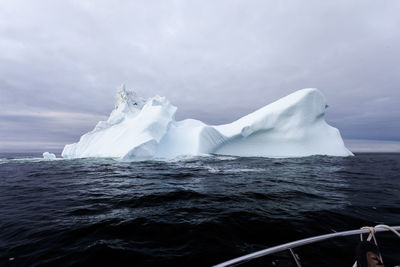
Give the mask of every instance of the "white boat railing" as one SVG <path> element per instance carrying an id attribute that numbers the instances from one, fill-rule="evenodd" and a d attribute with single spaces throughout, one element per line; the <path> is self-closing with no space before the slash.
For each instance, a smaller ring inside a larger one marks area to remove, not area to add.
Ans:
<path id="1" fill-rule="evenodd" d="M 301 266 L 300 262 L 297 256 L 294 252 L 293 249 L 297 247 L 329 239 L 338 237 L 342 237 L 361 234 L 371 233 L 371 228 L 376 232 L 392 231 L 393 232 L 400 237 L 398 232 L 395 232 L 400 230 L 400 226 L 395 226 L 389 227 L 385 225 L 378 225 L 373 227 L 365 228 L 354 230 L 339 232 L 317 236 L 312 237 L 299 240 L 287 243 L 269 248 L 252 253 L 233 259 L 227 261 L 213 266 L 216 267 L 222 267 L 233 266 L 241 264 L 254 259 L 268 255 L 287 250 L 289 250 L 291 254 L 297 265 L 297 266 Z"/>

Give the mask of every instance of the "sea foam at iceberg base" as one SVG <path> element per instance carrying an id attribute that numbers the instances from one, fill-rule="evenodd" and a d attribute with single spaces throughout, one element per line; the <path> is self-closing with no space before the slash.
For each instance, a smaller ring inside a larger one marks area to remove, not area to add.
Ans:
<path id="1" fill-rule="evenodd" d="M 66 145 L 62 153 L 63 158 L 110 157 L 126 160 L 144 160 L 158 158 L 172 158 L 185 155 L 220 154 L 224 155 L 245 156 L 280 157 L 301 157 L 313 155 L 347 156 L 354 155 L 345 147 L 338 129 L 327 124 L 324 118 L 325 111 L 328 106 L 324 97 L 320 91 L 312 88 L 299 90 L 231 123 L 222 125 L 208 125 L 198 120 L 188 119 L 181 121 L 175 121 L 175 114 L 177 110 L 165 97 L 156 96 L 145 100 L 123 86 L 118 91 L 115 108 L 111 113 L 107 121 L 100 121 L 92 131 L 83 135 L 77 143 Z"/>

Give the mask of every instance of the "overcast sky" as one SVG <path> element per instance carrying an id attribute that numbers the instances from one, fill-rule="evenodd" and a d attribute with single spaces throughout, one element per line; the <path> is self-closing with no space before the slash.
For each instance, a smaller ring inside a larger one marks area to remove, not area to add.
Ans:
<path id="1" fill-rule="evenodd" d="M 178 108 L 177 119 L 194 118 L 212 124 L 227 123 L 299 89 L 313 87 L 320 89 L 328 100 L 327 122 L 340 130 L 347 145 L 380 151 L 383 145 L 390 150 L 400 150 L 400 0 L 390 0 L 280 1 L 234 1 L 114 1 L 54 1 L 0 0 L 0 152 L 11 151 L 48 150 L 59 152 L 66 143 L 76 142 L 82 134 L 92 129 L 98 120 L 105 119 L 113 109 L 115 92 L 122 82 L 142 96 L 149 97 L 157 94 L 165 96 Z M 370 147 L 366 140 L 373 140 Z"/>

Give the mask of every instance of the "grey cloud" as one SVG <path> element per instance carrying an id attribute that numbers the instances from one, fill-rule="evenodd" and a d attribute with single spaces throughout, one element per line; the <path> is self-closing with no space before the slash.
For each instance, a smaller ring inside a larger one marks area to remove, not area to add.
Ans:
<path id="1" fill-rule="evenodd" d="M 352 139 L 348 139 L 345 143 L 347 147 L 356 153 L 359 152 L 365 153 L 366 152 L 374 152 L 372 153 L 380 152 L 399 153 L 400 151 L 400 143 L 399 141 L 395 141 L 373 140 L 363 140 L 358 139 L 354 140 Z"/>
<path id="2" fill-rule="evenodd" d="M 166 95 L 178 108 L 177 119 L 196 118 L 212 124 L 227 123 L 298 89 L 317 86 L 326 96 L 330 107 L 327 113 L 327 121 L 340 129 L 344 138 L 399 140 L 400 92 L 398 87 L 400 83 L 400 38 L 398 34 L 400 2 L 392 1 L 284 1 L 157 1 L 33 1 L 11 0 L 0 3 L 0 105 L 1 141 L 13 142 L 24 141 L 24 133 L 31 132 L 32 141 L 47 138 L 51 142 L 73 142 L 87 129 L 91 129 L 96 122 L 89 120 L 64 124 L 59 116 L 45 120 L 39 115 L 35 118 L 21 114 L 10 119 L 5 113 L 16 112 L 29 114 L 33 111 L 95 114 L 99 117 L 110 114 L 116 87 L 124 82 L 146 98 L 155 94 Z"/>
<path id="3" fill-rule="evenodd" d="M 100 120 L 106 119 L 106 116 L 100 116 L 84 113 L 70 113 L 46 111 L 48 112 L 8 113 L 0 114 L 0 127 L 2 130 L 0 133 L 0 151 L 5 151 L 24 150 L 24 146 L 28 151 L 45 150 L 51 150 L 59 153 L 64 145 L 72 140 L 78 140 L 80 135 L 93 129 L 94 125 Z"/>

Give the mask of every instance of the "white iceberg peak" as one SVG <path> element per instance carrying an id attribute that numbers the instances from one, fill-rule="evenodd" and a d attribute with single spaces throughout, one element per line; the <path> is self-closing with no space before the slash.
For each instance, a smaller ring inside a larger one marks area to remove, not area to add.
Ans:
<path id="1" fill-rule="evenodd" d="M 97 157 L 115 157 L 127 160 L 138 160 L 156 158 L 169 158 L 184 155 L 197 155 L 211 153 L 229 155 L 248 156 L 283 157 L 297 157 L 315 155 L 348 156 L 353 155 L 345 146 L 338 130 L 328 125 L 324 118 L 327 105 L 324 97 L 320 91 L 313 88 L 300 90 L 264 107 L 229 124 L 216 126 L 209 126 L 200 121 L 189 119 L 181 121 L 175 121 L 176 108 L 164 97 L 156 96 L 145 100 L 132 91 L 126 89 L 123 84 L 118 91 L 116 105 L 107 121 L 99 122 L 94 130 L 82 136 L 78 143 L 66 145 L 61 156 L 68 158 Z"/>
<path id="2" fill-rule="evenodd" d="M 102 121 L 98 122 L 96 126 L 92 132 L 96 132 L 97 131 L 106 129 L 114 125 L 122 122 L 127 117 L 132 117 L 138 114 L 147 101 L 143 98 L 138 96 L 133 90 L 128 90 L 123 83 L 118 90 L 115 101 L 115 109 L 111 113 L 107 121 Z"/>
<path id="3" fill-rule="evenodd" d="M 115 109 L 119 109 L 117 108 L 122 105 L 126 105 L 131 108 L 137 109 L 141 109 L 145 102 L 145 99 L 142 98 L 137 96 L 136 92 L 135 91 L 126 89 L 125 83 L 124 85 L 123 83 L 120 87 L 116 96 Z"/>

